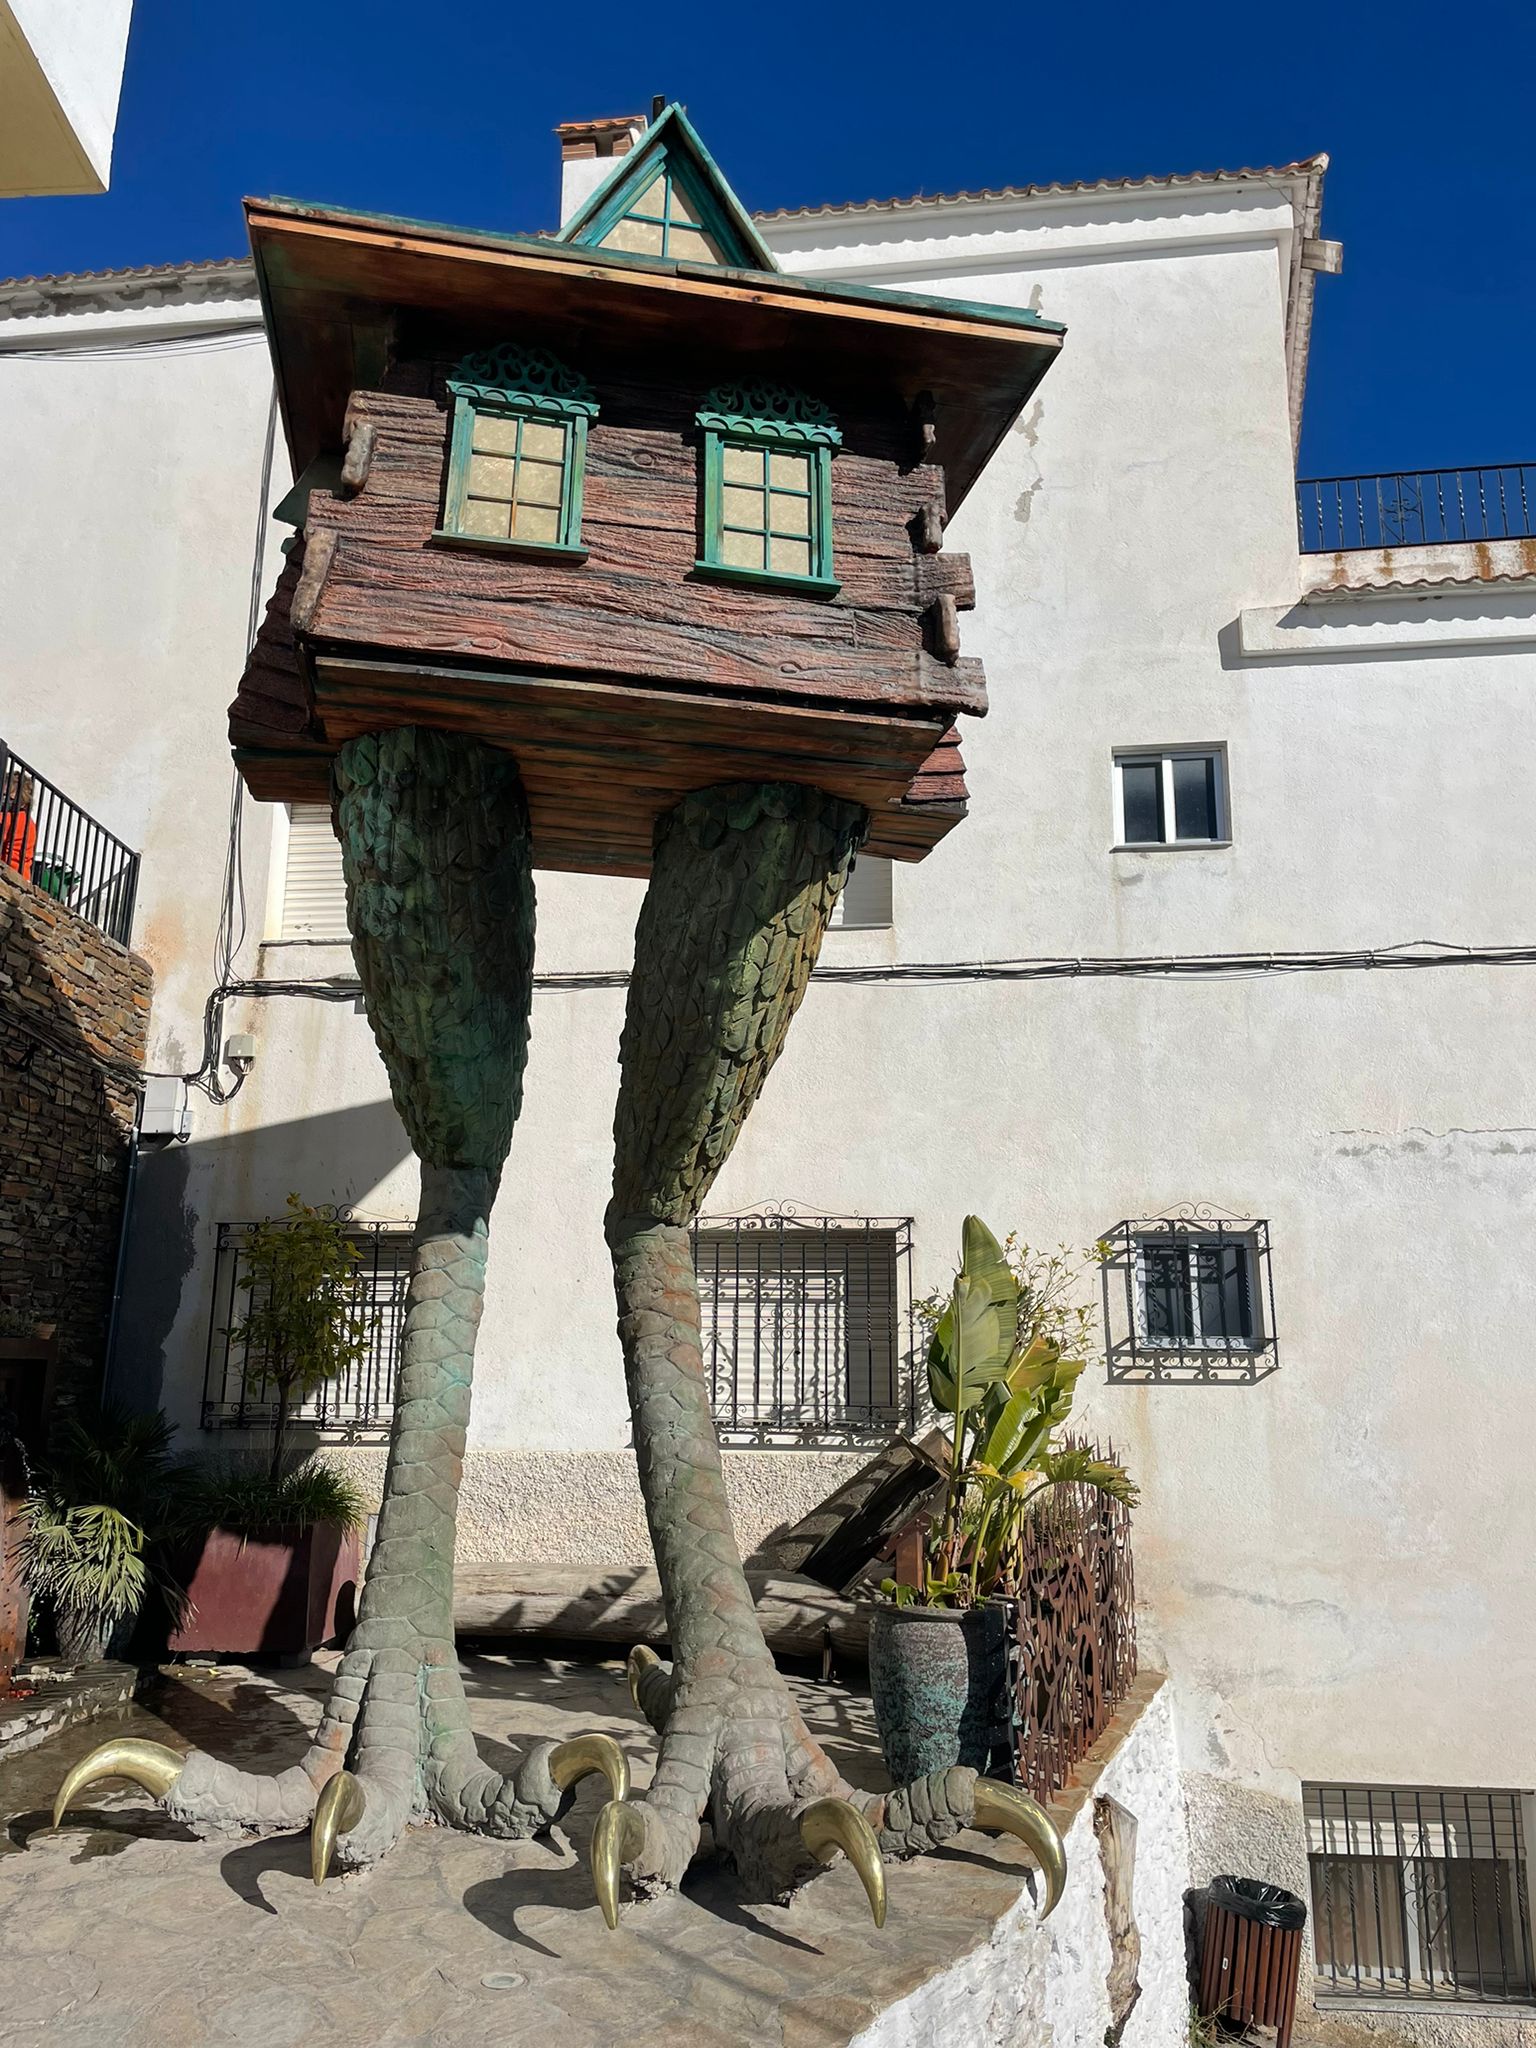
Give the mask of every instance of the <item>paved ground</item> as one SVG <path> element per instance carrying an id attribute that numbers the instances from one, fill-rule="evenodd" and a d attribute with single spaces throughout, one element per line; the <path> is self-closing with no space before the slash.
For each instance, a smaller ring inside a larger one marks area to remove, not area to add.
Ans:
<path id="1" fill-rule="evenodd" d="M 77 1757 L 120 1727 L 183 1747 L 196 1743 L 259 1768 L 295 1761 L 318 1714 L 327 1672 L 261 1673 L 228 1666 L 214 1677 L 174 1672 L 153 1704 L 70 1730 L 0 1769 L 0 2043 L 46 2043 L 52 2048 L 201 2048 L 201 2044 L 418 2048 L 609 2048 L 718 2048 L 747 2041 L 775 2048 L 838 2048 L 867 2026 L 876 2013 L 984 1939 L 1025 1883 L 1027 1856 L 1014 1844 L 966 1833 L 944 1852 L 891 1871 L 888 1925 L 876 1932 L 855 1874 L 841 1863 L 782 1908 L 744 1905 L 721 1867 L 695 1873 L 682 1896 L 626 1908 L 616 1933 L 604 1928 L 584 1862 L 603 1781 L 587 1780 L 564 1827 L 542 1842 L 493 1843 L 435 1828 L 413 1829 L 376 1871 L 312 1886 L 306 1836 L 198 1842 L 130 1787 L 98 1787 L 99 1810 L 51 1833 L 48 1810 L 60 1777 Z M 465 1659 L 481 1751 L 503 1768 L 528 1739 L 604 1729 L 623 1740 L 638 1787 L 652 1771 L 652 1737 L 631 1707 L 621 1665 L 494 1656 Z M 811 1724 L 853 1782 L 883 1784 L 867 1697 L 806 1682 L 797 1686 Z"/>

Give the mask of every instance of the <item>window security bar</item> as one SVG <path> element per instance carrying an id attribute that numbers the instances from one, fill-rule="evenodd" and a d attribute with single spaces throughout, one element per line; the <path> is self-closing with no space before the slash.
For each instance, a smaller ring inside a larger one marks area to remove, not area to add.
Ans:
<path id="1" fill-rule="evenodd" d="M 348 1234 L 359 1250 L 359 1310 L 369 1338 L 366 1350 L 338 1379 L 328 1382 L 291 1411 L 291 1421 L 358 1441 L 388 1436 L 404 1323 L 413 1227 L 409 1222 L 348 1220 Z M 213 1302 L 207 1344 L 202 1412 L 203 1429 L 270 1429 L 276 1417 L 276 1393 L 265 1373 L 263 1358 L 239 1343 L 232 1334 L 247 1314 L 251 1295 L 240 1285 L 247 1272 L 246 1249 L 254 1224 L 226 1223 L 218 1225 Z"/>
<path id="2" fill-rule="evenodd" d="M 1111 1383 L 1254 1383 L 1276 1370 L 1278 1362 L 1268 1222 L 1223 1216 L 1201 1205 L 1190 1205 L 1169 1216 L 1121 1220 L 1105 1236 L 1110 1251 L 1103 1267 L 1103 1298 L 1108 1376 Z"/>
<path id="3" fill-rule="evenodd" d="M 804 1216 L 786 1209 L 764 1214 L 700 1222 L 692 1233 L 700 1295 L 704 1363 L 720 1438 L 727 1443 L 797 1445 L 827 1442 L 877 1440 L 916 1425 L 911 1276 L 912 1228 L 910 1219 Z"/>
<path id="4" fill-rule="evenodd" d="M 1536 2004 L 1523 1796 L 1518 1791 L 1314 1784 L 1303 1786 L 1320 1995 L 1366 2000 Z"/>

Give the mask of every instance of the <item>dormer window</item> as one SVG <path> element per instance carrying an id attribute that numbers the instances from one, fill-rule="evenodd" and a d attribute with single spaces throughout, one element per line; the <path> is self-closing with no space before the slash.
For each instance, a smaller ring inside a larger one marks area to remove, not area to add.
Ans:
<path id="1" fill-rule="evenodd" d="M 711 393 L 697 417 L 703 436 L 700 575 L 720 580 L 783 586 L 822 595 L 837 594 L 832 563 L 830 462 L 841 437 L 826 408 L 816 400 L 774 386 L 722 387 Z"/>
<path id="2" fill-rule="evenodd" d="M 778 264 L 752 221 L 714 163 L 681 106 L 672 103 L 648 129 L 638 147 L 621 159 L 561 228 L 557 240 L 571 245 L 656 260 L 774 271 Z"/>
<path id="3" fill-rule="evenodd" d="M 454 412 L 443 520 L 434 538 L 512 551 L 586 558 L 579 533 L 587 427 L 599 410 L 587 380 L 544 351 L 506 345 L 464 358 L 448 381 Z"/>
<path id="4" fill-rule="evenodd" d="M 700 199 L 688 193 L 668 168 L 605 230 L 597 246 L 622 252 L 706 263 L 725 263 L 728 259 L 719 242 L 708 231 L 704 218 L 706 210 Z"/>

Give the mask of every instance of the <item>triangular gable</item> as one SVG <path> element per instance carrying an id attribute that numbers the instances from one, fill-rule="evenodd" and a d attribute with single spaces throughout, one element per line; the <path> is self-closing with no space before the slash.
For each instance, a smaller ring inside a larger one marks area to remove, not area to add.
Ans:
<path id="1" fill-rule="evenodd" d="M 673 102 L 650 127 L 640 145 L 620 161 L 557 236 L 559 241 L 622 253 L 751 269 L 777 270 L 779 266 L 679 104 Z"/>

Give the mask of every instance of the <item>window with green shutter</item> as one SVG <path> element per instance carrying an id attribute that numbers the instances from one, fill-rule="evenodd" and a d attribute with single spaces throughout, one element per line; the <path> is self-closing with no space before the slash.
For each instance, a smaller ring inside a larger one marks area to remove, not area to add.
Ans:
<path id="1" fill-rule="evenodd" d="M 825 406 L 801 394 L 770 386 L 722 387 L 712 392 L 697 417 L 703 438 L 700 574 L 720 580 L 788 587 L 820 595 L 834 595 L 840 587 L 833 574 L 830 463 L 841 437 Z"/>
<path id="2" fill-rule="evenodd" d="M 599 410 L 587 381 L 545 351 L 505 345 L 464 358 L 446 384 L 455 406 L 442 524 L 436 538 L 487 547 L 583 559 L 581 511 L 587 428 Z"/>

